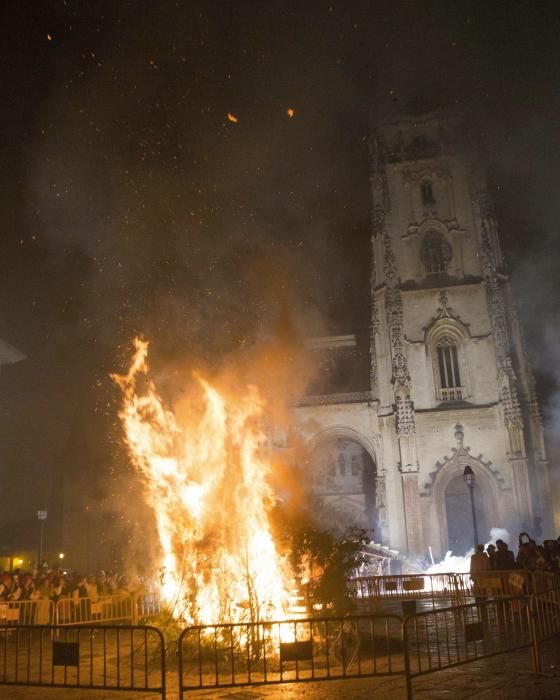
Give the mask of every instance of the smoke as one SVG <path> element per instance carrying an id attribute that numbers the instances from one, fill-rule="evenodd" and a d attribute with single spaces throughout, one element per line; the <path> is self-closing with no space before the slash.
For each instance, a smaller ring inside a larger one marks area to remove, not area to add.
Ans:
<path id="1" fill-rule="evenodd" d="M 56 64 L 56 82 L 38 120 L 43 129 L 29 156 L 29 218 L 65 269 L 70 251 L 79 251 L 87 267 L 79 283 L 82 308 L 76 318 L 75 331 L 113 348 L 137 330 L 160 339 L 160 347 L 187 343 L 215 356 L 251 342 L 273 322 L 280 304 L 289 307 L 300 325 L 311 333 L 328 324 L 330 302 L 353 281 L 338 263 L 348 243 L 338 225 L 342 206 L 347 227 L 367 222 L 367 166 L 360 196 L 348 197 L 350 184 L 343 176 L 346 165 L 366 162 L 365 143 L 359 138 L 340 140 L 337 121 L 320 119 L 319 106 L 310 104 L 305 95 L 314 72 L 295 70 L 288 87 L 283 80 L 296 59 L 277 55 L 258 73 L 252 65 L 261 48 L 259 39 L 248 56 L 242 41 L 248 29 L 236 18 L 209 11 L 203 18 L 190 8 L 170 14 L 154 12 L 128 13 L 117 21 L 109 10 L 104 36 L 94 50 L 82 50 L 67 37 L 66 53 L 74 52 L 82 70 L 76 80 L 76 67 L 67 57 Z M 328 108 L 338 111 L 345 97 L 352 103 L 352 82 L 340 75 Z M 272 38 L 276 30 L 264 14 L 258 17 L 265 36 Z M 286 115 L 287 106 L 296 109 L 292 120 Z M 235 124 L 226 119 L 228 111 L 239 119 Z M 262 79 L 269 81 L 270 93 L 263 91 Z M 365 118 L 359 111 L 351 121 Z M 363 241 L 367 256 L 367 231 Z"/>
<path id="2" fill-rule="evenodd" d="M 465 555 L 461 556 L 455 555 L 450 551 L 446 552 L 445 556 L 441 561 L 430 566 L 426 569 L 425 573 L 429 574 L 458 573 L 469 573 L 471 556 L 474 554 L 474 548 L 470 548 Z M 509 545 L 511 544 L 511 535 L 506 529 L 492 527 L 489 533 L 489 539 L 484 546 L 487 548 L 489 544 L 494 544 L 497 539 L 501 539 Z"/>
<path id="3" fill-rule="evenodd" d="M 490 136 L 493 141 L 491 168 L 491 183 L 501 228 L 501 238 L 510 266 L 513 289 L 518 303 L 522 325 L 526 335 L 529 359 L 536 376 L 538 394 L 543 412 L 546 444 L 549 458 L 555 514 L 557 519 L 560 512 L 558 498 L 560 451 L 560 314 L 557 302 L 560 293 L 556 261 L 558 257 L 560 205 L 555 179 L 560 165 L 560 156 L 550 153 L 549 143 L 555 132 L 555 118 L 551 113 L 557 98 L 553 98 L 548 108 L 529 115 L 518 107 L 513 113 L 507 136 L 498 134 L 499 128 L 492 129 Z M 556 528 L 560 528 L 560 520 L 556 520 Z"/>
<path id="4" fill-rule="evenodd" d="M 67 16 L 61 8 L 60 26 L 47 30 L 54 38 L 45 61 L 43 92 L 25 136 L 23 243 L 31 250 L 25 297 L 26 319 L 10 309 L 6 320 L 12 328 L 29 326 L 26 370 L 47 397 L 39 406 L 19 397 L 11 408 L 12 422 L 31 426 L 39 444 L 56 443 L 55 452 L 29 454 L 28 463 L 40 465 L 42 492 L 52 504 L 52 528 L 59 504 L 70 496 L 100 515 L 99 535 L 109 537 L 116 520 L 120 530 L 133 529 L 137 514 L 112 512 L 130 472 L 115 422 L 117 395 L 106 376 L 126 364 L 130 339 L 139 332 L 153 342 L 154 366 L 172 385 L 172 369 L 182 365 L 218 373 L 228 365 L 245 364 L 253 354 L 265 355 L 279 378 L 297 377 L 298 388 L 286 380 L 281 392 L 297 391 L 309 372 L 297 348 L 302 335 L 352 331 L 367 313 L 368 199 L 365 92 L 357 87 L 356 71 L 333 60 L 327 71 L 319 45 L 301 63 L 302 52 L 283 50 L 280 37 L 292 32 L 287 19 L 280 33 L 267 12 L 257 10 L 249 25 L 236 12 L 163 3 L 130 7 L 105 3 Z M 7 464 L 20 464 L 21 429 L 3 444 Z M 83 433 L 98 437 L 93 451 L 83 450 Z M 330 46 L 344 46 L 333 19 Z M 358 188 L 352 174 L 356 167 L 363 169 Z M 225 118 L 229 111 L 239 118 L 235 125 Z M 283 350 L 269 350 L 272 337 Z M 267 383 L 266 377 L 246 377 L 250 381 Z"/>
<path id="5" fill-rule="evenodd" d="M 30 502 L 17 506 L 32 512 L 41 497 L 58 503 L 70 479 L 95 511 L 99 492 L 114 498 L 125 488 L 116 476 L 127 462 L 115 430 L 116 395 L 106 376 L 127 364 L 130 338 L 140 332 L 153 341 L 154 369 L 172 377 L 165 369 L 183 363 L 215 371 L 265 347 L 287 316 L 296 337 L 367 328 L 369 255 L 367 134 L 369 114 L 404 109 L 413 93 L 445 92 L 447 104 L 468 108 L 483 104 L 489 112 L 489 153 L 497 168 L 495 193 L 502 222 L 502 238 L 514 261 L 514 281 L 528 327 L 531 355 L 537 356 L 549 427 L 560 414 L 556 374 L 558 276 L 552 268 L 557 255 L 557 164 L 553 157 L 558 96 L 553 78 L 558 72 L 554 23 L 546 21 L 546 13 L 527 13 L 525 6 L 508 8 L 506 22 L 498 6 L 440 7 L 437 14 L 399 3 L 307 3 L 290 8 L 285 2 L 253 3 L 249 14 L 233 3 L 117 3 L 104 0 L 91 4 L 60 3 L 48 13 L 37 13 L 36 3 L 21 3 L 10 11 L 11 31 L 4 41 L 15 67 L 6 92 L 10 168 L 5 168 L 4 208 L 13 240 L 4 257 L 2 335 L 26 352 L 28 361 L 3 375 L 5 433 L 1 453 L 14 484 L 6 483 L 6 513 L 19 501 L 10 495 L 24 490 Z M 305 378 L 308 369 L 289 362 L 290 372 Z M 37 489 L 21 489 L 20 473 Z M 226 113 L 235 113 L 238 123 L 227 122 Z"/>

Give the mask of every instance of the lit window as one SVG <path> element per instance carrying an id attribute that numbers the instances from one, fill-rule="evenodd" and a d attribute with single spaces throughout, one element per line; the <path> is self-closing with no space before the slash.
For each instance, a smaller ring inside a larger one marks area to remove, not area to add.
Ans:
<path id="1" fill-rule="evenodd" d="M 421 185 L 421 196 L 423 205 L 435 204 L 435 200 L 433 195 L 432 184 L 429 182 L 423 182 Z"/>
<path id="2" fill-rule="evenodd" d="M 431 230 L 426 233 L 423 238 L 420 254 L 423 263 L 428 274 L 432 275 L 436 275 L 445 273 L 452 257 L 452 251 L 451 247 L 443 235 L 437 231 Z"/>
<path id="3" fill-rule="evenodd" d="M 445 335 L 440 338 L 436 344 L 437 362 L 437 373 L 439 381 L 438 394 L 438 400 L 443 401 L 462 400 L 464 391 L 461 380 L 459 357 L 458 348 L 454 340 L 449 336 Z"/>

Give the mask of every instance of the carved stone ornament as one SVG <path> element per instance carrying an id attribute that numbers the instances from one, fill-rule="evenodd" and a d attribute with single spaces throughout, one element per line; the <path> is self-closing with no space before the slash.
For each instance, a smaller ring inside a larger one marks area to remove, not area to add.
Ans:
<path id="1" fill-rule="evenodd" d="M 465 466 L 478 467 L 486 471 L 490 471 L 496 480 L 501 490 L 508 489 L 505 482 L 498 470 L 492 469 L 492 462 L 483 460 L 482 453 L 475 457 L 470 453 L 470 447 L 464 445 L 464 429 L 462 425 L 458 423 L 455 427 L 454 433 L 457 446 L 452 448 L 452 457 L 444 456 L 442 461 L 435 462 L 435 470 L 429 473 L 430 481 L 424 484 L 424 490 L 421 495 L 428 496 L 432 496 L 434 484 L 439 473 L 443 469 L 453 468 L 458 471 Z"/>
<path id="2" fill-rule="evenodd" d="M 470 324 L 463 322 L 460 315 L 455 313 L 454 309 L 449 304 L 448 293 L 446 289 L 442 289 L 439 293 L 438 298 L 439 305 L 436 310 L 436 315 L 432 317 L 432 318 L 427 326 L 422 329 L 426 335 L 439 322 L 447 320 L 455 323 L 452 325 L 458 325 L 467 335 L 470 334 Z"/>
<path id="3" fill-rule="evenodd" d="M 311 395 L 308 395 L 302 398 L 298 404 L 300 406 L 329 405 L 361 403 L 366 403 L 372 401 L 374 397 L 371 392 L 347 392 L 345 393 L 338 393 Z"/>
<path id="4" fill-rule="evenodd" d="M 433 167 L 411 168 L 407 167 L 403 168 L 402 173 L 403 183 L 406 185 L 418 185 L 425 180 L 437 180 L 444 182 L 451 180 L 451 175 L 449 167 L 446 162 L 436 162 Z"/>
<path id="5" fill-rule="evenodd" d="M 385 298 L 386 319 L 391 347 L 392 367 L 392 381 L 395 392 L 396 425 L 398 434 L 415 434 L 414 408 L 410 396 L 410 376 L 408 371 L 404 336 L 403 309 L 395 257 L 390 236 L 387 230 L 387 218 L 391 206 L 385 164 L 381 147 L 378 140 L 374 139 L 370 144 L 371 160 L 371 181 L 373 202 L 372 217 L 372 243 L 379 236 L 383 236 L 383 269 L 386 283 Z M 379 321 L 374 289 L 375 279 L 372 275 L 372 319 L 370 332 L 371 380 L 372 393 L 377 394 L 377 367 L 375 355 L 375 334 L 379 332 Z M 375 261 L 371 260 L 373 270 Z"/>
<path id="6" fill-rule="evenodd" d="M 416 434 L 414 409 L 410 396 L 410 377 L 408 369 L 404 333 L 403 309 L 401 294 L 398 285 L 395 257 L 392 248 L 390 237 L 385 233 L 385 245 L 384 268 L 387 284 L 385 297 L 386 313 L 386 318 L 391 346 L 392 368 L 392 381 L 395 392 L 395 402 L 397 434 Z"/>
<path id="7" fill-rule="evenodd" d="M 371 306 L 371 314 L 369 338 L 370 376 L 370 389 L 373 396 L 377 397 L 379 393 L 378 390 L 378 370 L 376 350 L 376 337 L 380 332 L 380 323 L 377 299 L 375 288 L 376 277 L 375 266 L 374 245 L 372 239 L 371 246 L 370 290 Z"/>
<path id="8" fill-rule="evenodd" d="M 371 307 L 370 340 L 370 391 L 376 397 L 378 393 L 378 375 L 375 341 L 375 337 L 379 330 L 380 325 L 375 294 L 376 278 L 376 265 L 374 247 L 375 240 L 381 236 L 386 236 L 386 222 L 387 216 L 390 211 L 390 199 L 386 172 L 381 149 L 377 138 L 369 141 L 371 160 L 371 170 L 370 179 L 372 198 L 371 223 L 372 227 L 370 281 Z"/>
<path id="9" fill-rule="evenodd" d="M 506 427 L 511 430 L 522 428 L 523 423 L 511 353 L 511 347 L 506 316 L 504 296 L 497 270 L 501 257 L 497 234 L 497 225 L 488 194 L 485 190 L 481 190 L 478 195 L 478 204 L 480 215 L 480 254 L 483 274 L 487 291 L 487 305 L 493 332 L 496 355 L 500 396 L 504 410 L 504 419 Z"/>
<path id="10" fill-rule="evenodd" d="M 395 400 L 396 410 L 396 416 L 397 432 L 399 435 L 403 434 L 407 435 L 416 433 L 414 409 L 409 393 L 404 393 L 404 395 L 397 395 Z"/>

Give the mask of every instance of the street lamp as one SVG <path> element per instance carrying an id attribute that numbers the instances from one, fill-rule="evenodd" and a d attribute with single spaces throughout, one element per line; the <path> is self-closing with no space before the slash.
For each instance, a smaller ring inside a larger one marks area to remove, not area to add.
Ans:
<path id="1" fill-rule="evenodd" d="M 47 510 L 37 510 L 37 517 L 40 523 L 40 535 L 39 556 L 38 569 L 40 569 L 42 563 L 43 555 L 43 534 L 44 524 L 47 518 L 48 512 Z"/>
<path id="2" fill-rule="evenodd" d="M 476 516 L 475 506 L 474 499 L 474 494 L 473 490 L 474 488 L 475 476 L 473 471 L 471 467 L 467 465 L 464 470 L 463 475 L 464 480 L 467 485 L 469 489 L 473 524 L 474 538 L 474 547 L 475 552 L 478 544 L 478 536 Z"/>

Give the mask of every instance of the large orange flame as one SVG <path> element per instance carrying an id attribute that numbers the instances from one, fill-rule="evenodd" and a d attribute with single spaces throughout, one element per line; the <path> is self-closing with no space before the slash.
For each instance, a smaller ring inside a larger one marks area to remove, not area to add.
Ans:
<path id="1" fill-rule="evenodd" d="M 154 514 L 162 553 L 163 596 L 177 616 L 189 623 L 208 624 L 226 621 L 236 622 L 251 619 L 285 619 L 284 607 L 290 576 L 271 535 L 269 515 L 275 499 L 269 484 L 270 464 L 264 457 L 265 434 L 262 428 L 264 403 L 256 387 L 248 386 L 244 395 L 231 400 L 196 374 L 194 388 L 181 411 L 185 424 L 179 425 L 175 413 L 167 409 L 148 374 L 148 343 L 135 338 L 135 352 L 127 374 L 112 376 L 122 390 L 123 404 L 119 413 L 131 458 L 143 478 L 145 497 Z"/>

